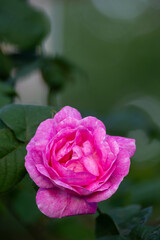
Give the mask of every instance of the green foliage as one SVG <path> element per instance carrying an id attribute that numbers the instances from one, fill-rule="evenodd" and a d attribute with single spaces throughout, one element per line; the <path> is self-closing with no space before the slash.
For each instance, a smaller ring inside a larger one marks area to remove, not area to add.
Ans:
<path id="1" fill-rule="evenodd" d="M 41 43 L 41 42 L 48 33 L 49 31 L 50 25 L 48 20 L 46 16 L 41 12 L 28 5 L 27 1 L 15 0 L 9 1 L 11 0 L 0 0 L 0 41 L 4 41 L 15 45 L 22 49 L 26 49 L 33 48 L 37 45 Z"/>
<path id="2" fill-rule="evenodd" d="M 72 80 L 75 73 L 79 71 L 79 69 L 74 65 L 68 61 L 64 58 L 59 56 L 54 57 L 56 58 L 51 57 L 47 57 L 43 59 L 42 60 L 41 69 L 43 78 L 50 88 L 56 92 L 57 91 L 59 91 L 63 89 L 67 82 Z"/>
<path id="3" fill-rule="evenodd" d="M 28 141 L 32 138 L 39 124 L 46 119 L 52 117 L 51 111 L 51 107 L 36 106 L 24 105 L 16 105 L 12 104 L 14 105 L 9 105 L 5 107 L 0 110 L 0 169 L 0 192 L 6 191 L 13 187 L 15 184 L 19 182 L 24 175 L 25 171 L 24 162 L 24 158 L 26 154 L 26 145 Z"/>
<path id="4" fill-rule="evenodd" d="M 108 235 L 118 235 L 119 233 L 119 231 L 114 221 L 109 215 L 105 214 L 100 214 L 96 219 L 96 236 L 98 237 L 102 237 Z"/>
<path id="5" fill-rule="evenodd" d="M 153 239 L 155 240 L 159 240 L 160 232 L 160 228 L 158 227 L 155 228 L 151 226 L 144 225 L 148 220 L 150 217 L 152 213 L 152 208 L 150 207 L 140 210 L 140 206 L 136 205 L 132 205 L 125 208 L 122 208 L 114 209 L 110 211 L 110 215 L 105 214 L 101 214 L 97 217 L 96 222 L 96 234 L 97 240 L 111 240 L 109 239 L 126 240 L 149 240 Z"/>
<path id="6" fill-rule="evenodd" d="M 1 50 L 0 51 L 0 79 L 4 81 L 6 79 L 10 76 L 11 68 L 12 68 L 12 64 L 10 60 L 11 59 L 6 56 L 6 54 L 5 56 Z"/>
<path id="7" fill-rule="evenodd" d="M 7 190 L 11 187 L 12 187 L 23 177 L 25 172 L 24 165 L 24 158 L 26 153 L 25 149 L 25 145 L 17 140 L 11 130 L 4 126 L 3 125 L 0 129 L 0 192 L 6 191 Z"/>
<path id="8" fill-rule="evenodd" d="M 13 87 L 14 86 L 9 85 L 11 84 L 5 84 L 7 83 L 0 82 L 0 108 L 8 104 L 12 103 L 14 96 L 16 96 L 16 93 Z"/>
<path id="9" fill-rule="evenodd" d="M 117 236 L 116 235 L 112 236 L 107 236 L 96 239 L 97 240 L 129 240 L 129 239 L 121 236 Z"/>

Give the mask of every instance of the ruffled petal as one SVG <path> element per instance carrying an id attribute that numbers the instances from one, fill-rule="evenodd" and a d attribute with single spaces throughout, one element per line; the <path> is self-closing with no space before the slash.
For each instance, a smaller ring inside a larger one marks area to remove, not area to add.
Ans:
<path id="1" fill-rule="evenodd" d="M 113 136 L 115 137 L 111 137 L 115 139 L 118 144 L 120 148 L 127 150 L 127 153 L 128 151 L 130 157 L 132 157 L 134 154 L 136 150 L 135 139 L 125 138 L 126 137 Z"/>
<path id="2" fill-rule="evenodd" d="M 41 123 L 37 129 L 37 130 L 34 136 L 27 146 L 26 148 L 29 152 L 31 149 L 42 152 L 46 147 L 46 146 L 51 139 L 53 138 L 56 133 L 56 124 L 54 120 L 55 119 L 47 119 Z"/>
<path id="3" fill-rule="evenodd" d="M 66 128 L 74 129 L 78 127 L 80 122 L 80 121 L 75 118 L 69 117 L 66 118 L 60 122 L 59 123 L 56 128 L 57 133 L 58 132 L 63 129 Z"/>
<path id="4" fill-rule="evenodd" d="M 95 203 L 88 203 L 84 198 L 74 195 L 71 194 L 58 188 L 48 189 L 44 189 L 40 188 L 37 193 L 36 199 L 37 205 L 41 212 L 51 218 L 60 218 L 68 216 L 86 214 L 94 214 L 97 208 L 97 204 Z"/>
<path id="5" fill-rule="evenodd" d="M 91 157 L 85 157 L 82 159 L 83 161 L 84 166 L 88 172 L 95 176 L 99 176 L 99 169 L 98 165 L 96 161 L 96 159 L 94 159 L 94 156 L 89 156 Z"/>
<path id="6" fill-rule="evenodd" d="M 76 109 L 69 106 L 66 106 L 64 107 L 57 113 L 56 114 L 54 117 L 54 120 L 58 123 L 59 123 L 65 119 L 69 117 L 74 118 L 78 120 L 81 120 L 82 118 L 80 113 Z"/>
<path id="7" fill-rule="evenodd" d="M 44 176 L 47 178 L 49 178 L 52 183 L 53 183 L 52 186 L 49 187 L 53 187 L 53 185 L 61 188 L 62 189 L 68 189 L 74 192 L 78 193 L 80 192 L 71 186 L 65 183 L 60 180 L 59 181 L 59 177 L 54 170 L 50 168 L 50 172 L 49 170 L 48 172 L 49 169 L 46 169 L 43 165 L 39 164 L 37 164 L 36 167 L 38 171 L 39 172 Z"/>
<path id="8" fill-rule="evenodd" d="M 98 128 L 102 128 L 106 131 L 105 125 L 99 120 L 95 117 L 89 116 L 84 118 L 80 121 L 80 124 L 89 130 L 89 131 L 94 132 L 94 130 Z"/>
<path id="9" fill-rule="evenodd" d="M 26 159 L 25 164 L 26 169 L 28 172 L 32 180 L 40 187 L 45 188 L 49 188 L 53 187 L 53 185 L 51 181 L 45 176 L 40 173 L 37 169 L 34 162 L 28 158 L 28 154 L 25 158 Z"/>
<path id="10" fill-rule="evenodd" d="M 97 154 L 99 158 L 99 166 L 101 166 L 103 168 L 104 172 L 110 168 L 114 162 L 115 158 L 115 156 L 113 152 L 111 150 L 109 144 L 106 139 L 106 133 L 104 129 L 102 128 L 97 128 L 94 132 L 93 137 L 94 135 L 94 143 Z M 103 175 L 103 171 L 101 174 Z"/>
<path id="11" fill-rule="evenodd" d="M 116 162 L 116 168 L 106 183 L 106 186 L 105 186 L 104 186 L 106 190 L 102 191 L 98 191 L 87 197 L 87 201 L 92 202 L 99 202 L 107 199 L 113 195 L 116 191 L 118 189 L 119 185 L 122 181 L 124 177 L 128 174 L 130 165 L 130 160 L 128 152 L 124 150 L 121 150 L 118 155 Z M 108 186 L 108 189 L 105 187 Z"/>

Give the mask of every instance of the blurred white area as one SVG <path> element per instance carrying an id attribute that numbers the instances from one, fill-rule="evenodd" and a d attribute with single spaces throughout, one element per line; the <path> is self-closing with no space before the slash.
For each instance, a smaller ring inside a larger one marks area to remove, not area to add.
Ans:
<path id="1" fill-rule="evenodd" d="M 159 12 L 155 12 L 160 6 L 160 0 L 92 0 L 92 4 L 96 11 L 92 14 L 88 14 L 88 10 L 82 12 L 83 17 L 82 18 L 82 22 L 85 21 L 88 32 L 89 31 L 95 36 L 105 41 L 123 41 L 127 42 L 141 35 L 147 34 L 159 28 L 160 24 L 159 17 Z M 99 13 L 98 21 L 94 22 L 95 14 L 98 15 Z M 155 10 L 153 15 L 152 10 Z"/>
<path id="2" fill-rule="evenodd" d="M 103 14 L 111 18 L 122 19 L 132 19 L 138 16 L 144 12 L 147 8 L 149 4 L 149 1 L 147 0 L 92 0 L 93 3 L 98 10 Z"/>
<path id="3" fill-rule="evenodd" d="M 15 99 L 15 103 L 27 104 L 42 105 L 47 105 L 47 100 L 48 88 L 47 86 L 42 79 L 41 75 L 39 71 L 35 71 L 30 74 L 24 77 L 18 81 L 16 88 L 16 91 L 18 94 L 20 96 Z"/>
<path id="4" fill-rule="evenodd" d="M 62 49 L 63 31 L 63 4 L 61 0 L 60 1 L 54 0 L 30 0 L 30 4 L 39 9 L 45 12 L 45 13 L 48 17 L 50 20 L 51 26 L 51 30 L 49 35 L 46 39 L 43 45 L 43 51 L 44 55 L 51 55 L 62 54 L 63 48 Z M 39 71 L 35 71 L 31 74 L 27 75 L 21 79 L 17 82 L 16 90 L 20 98 L 16 98 L 15 101 L 16 103 L 42 105 L 47 105 L 47 99 L 48 89 L 46 85 L 42 79 L 41 75 Z"/>

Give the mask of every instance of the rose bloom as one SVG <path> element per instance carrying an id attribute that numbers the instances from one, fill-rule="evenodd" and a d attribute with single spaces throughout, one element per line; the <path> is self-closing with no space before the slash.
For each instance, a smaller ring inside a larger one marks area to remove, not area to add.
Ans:
<path id="1" fill-rule="evenodd" d="M 48 119 L 41 123 L 38 128 L 35 135 L 31 140 L 27 146 L 27 154 L 25 158 L 25 166 L 30 176 L 39 188 L 36 198 L 37 205 L 41 212 L 52 218 L 59 218 L 67 216 L 83 214 L 92 214 L 96 212 L 98 202 L 108 199 L 114 194 L 124 177 L 128 174 L 130 165 L 130 158 L 135 154 L 135 140 L 127 138 L 106 135 L 106 129 L 103 123 L 96 118 L 90 116 L 82 118 L 80 113 L 72 107 L 66 106 L 59 111 L 52 119 Z"/>

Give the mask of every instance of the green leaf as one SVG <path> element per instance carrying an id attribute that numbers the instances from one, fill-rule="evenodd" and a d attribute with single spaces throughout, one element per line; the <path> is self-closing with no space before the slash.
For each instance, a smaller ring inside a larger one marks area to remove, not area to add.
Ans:
<path id="1" fill-rule="evenodd" d="M 64 58 L 57 56 L 53 58 L 51 57 L 47 57 L 42 59 L 42 63 L 41 68 L 42 75 L 45 81 L 51 89 L 55 91 L 59 91 L 65 87 L 66 83 L 75 79 L 77 73 L 82 74 L 82 71 L 76 66 Z"/>
<path id="2" fill-rule="evenodd" d="M 160 238 L 160 224 L 158 227 L 154 228 L 154 229 L 151 233 L 147 239 L 148 240 L 159 240 Z"/>
<path id="3" fill-rule="evenodd" d="M 11 131 L 1 123 L 0 126 L 0 192 L 3 192 L 8 190 L 21 180 L 25 173 L 24 162 L 24 158 L 26 154 L 25 144 L 23 144 L 16 140 L 16 139 Z"/>
<path id="4" fill-rule="evenodd" d="M 148 226 L 140 225 L 136 225 L 132 230 L 129 236 L 131 240 L 159 240 L 160 238 L 160 224 L 158 227 Z"/>
<path id="5" fill-rule="evenodd" d="M 129 206 L 122 208 L 118 208 L 112 209 L 109 213 L 114 220 L 119 226 L 124 227 L 122 226 L 127 224 L 126 223 L 130 222 L 134 216 L 138 214 L 141 208 L 141 206 L 139 205 L 129 205 Z"/>
<path id="6" fill-rule="evenodd" d="M 16 45 L 21 48 L 26 49 L 33 48 L 37 45 L 41 43 L 41 42 L 48 33 L 50 28 L 50 25 L 47 17 L 40 11 L 35 9 L 28 4 L 27 1 L 15 0 L 9 1 L 11 0 L 0 0 L 0 41 L 3 41 L 11 43 Z"/>
<path id="7" fill-rule="evenodd" d="M 25 173 L 24 161 L 26 153 L 26 143 L 32 138 L 35 133 L 37 128 L 40 123 L 48 118 L 52 117 L 51 107 L 38 106 L 22 105 L 13 104 L 3 107 L 0 111 L 0 193 L 8 190 L 21 180 Z"/>
<path id="8" fill-rule="evenodd" d="M 13 97 L 16 96 L 16 93 L 14 89 L 11 85 L 1 82 L 0 83 L 0 108 L 4 106 L 13 102 Z"/>
<path id="9" fill-rule="evenodd" d="M 40 106 L 24 105 L 12 104 L 1 109 L 0 114 L 0 118 L 8 128 L 9 128 L 13 131 L 15 135 L 18 140 L 23 142 L 27 142 L 32 138 L 35 133 L 37 128 L 41 122 L 47 119 L 52 117 L 53 108 L 52 107 Z"/>
<path id="10" fill-rule="evenodd" d="M 34 189 L 32 187 L 32 181 L 29 176 L 29 175 L 26 174 L 26 175 L 21 182 L 17 187 L 16 192 L 14 195 L 14 197 L 10 203 L 14 209 L 14 210 L 20 218 L 21 219 L 27 224 L 33 225 L 37 220 L 38 222 L 38 218 L 41 217 L 41 213 L 38 209 L 36 205 L 35 198 L 36 193 Z M 30 209 L 29 211 L 27 210 Z M 23 188 L 23 192 L 22 190 Z"/>
<path id="11" fill-rule="evenodd" d="M 44 58 L 42 64 L 41 68 L 42 74 L 43 77 L 45 81 L 48 85 L 48 86 L 56 91 L 57 91 L 61 90 L 64 86 L 67 79 L 67 73 L 68 71 L 67 66 L 62 66 L 55 58 L 51 58 L 52 57 L 48 58 Z"/>
<path id="12" fill-rule="evenodd" d="M 104 236 L 106 237 L 96 238 L 96 240 L 131 240 L 128 238 L 126 238 L 122 236 Z"/>
<path id="13" fill-rule="evenodd" d="M 113 209 L 115 210 L 110 211 L 110 214 L 113 218 L 116 223 L 117 223 L 120 230 L 120 233 L 124 236 L 128 236 L 128 235 L 132 230 L 134 227 L 141 224 L 142 225 L 146 223 L 150 217 L 152 213 L 152 207 L 150 207 L 140 210 L 140 206 L 138 205 L 133 205 L 123 208 Z"/>
<path id="14" fill-rule="evenodd" d="M 147 240 L 151 239 L 149 240 L 153 239 L 152 240 L 154 239 L 150 238 L 152 239 L 149 238 L 149 237 L 153 229 L 153 227 L 151 226 L 137 225 L 138 226 L 134 227 L 129 236 L 130 236 L 131 240 L 138 240 L 136 239 L 141 240 Z"/>
<path id="15" fill-rule="evenodd" d="M 0 49 L 0 79 L 4 80 L 8 78 L 10 76 L 11 68 L 12 68 L 12 64 L 9 58 L 10 57 L 5 56 Z"/>
<path id="16" fill-rule="evenodd" d="M 110 216 L 106 214 L 100 214 L 96 219 L 96 231 L 95 229 L 96 237 L 98 238 L 102 237 L 115 235 L 119 235 L 119 231 L 114 221 L 111 216 Z"/>
<path id="17" fill-rule="evenodd" d="M 144 224 L 148 221 L 152 214 L 152 207 L 147 207 L 147 208 L 140 210 L 138 214 L 135 215 L 131 222 L 132 225 L 137 224 Z"/>

